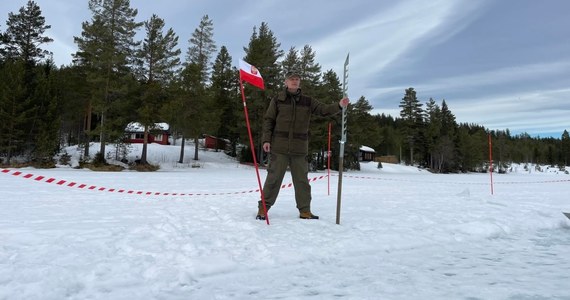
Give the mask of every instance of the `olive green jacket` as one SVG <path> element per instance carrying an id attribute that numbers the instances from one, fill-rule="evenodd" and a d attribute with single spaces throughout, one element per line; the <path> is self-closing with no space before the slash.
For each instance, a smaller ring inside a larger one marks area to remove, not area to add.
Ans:
<path id="1" fill-rule="evenodd" d="M 326 116 L 333 115 L 342 111 L 338 103 L 328 104 L 324 104 L 299 92 L 295 95 L 282 91 L 272 99 L 264 116 L 262 143 L 271 142 L 271 152 L 284 154 L 301 155 L 308 155 L 309 128 L 310 120 L 312 114 L 322 116 Z"/>

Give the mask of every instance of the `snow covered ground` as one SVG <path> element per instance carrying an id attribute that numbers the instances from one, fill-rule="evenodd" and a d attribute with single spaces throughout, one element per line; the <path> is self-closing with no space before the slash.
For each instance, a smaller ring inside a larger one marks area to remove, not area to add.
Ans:
<path id="1" fill-rule="evenodd" d="M 0 299 L 570 299 L 570 221 L 561 212 L 570 210 L 570 175 L 552 170 L 540 172 L 514 168 L 513 173 L 494 176 L 494 195 L 490 195 L 489 174 L 436 175 L 410 167 L 386 164 L 380 170 L 375 163 L 363 164 L 362 171 L 346 171 L 343 179 L 341 225 L 335 224 L 338 175 L 333 172 L 328 196 L 326 172 L 311 173 L 313 192 L 313 212 L 321 216 L 320 220 L 300 220 L 295 208 L 293 188 L 285 187 L 270 212 L 271 226 L 254 219 L 259 196 L 255 171 L 252 167 L 240 165 L 220 153 L 200 151 L 199 168 L 191 168 L 193 147 L 186 147 L 188 164 L 176 164 L 179 147 L 151 145 L 148 159 L 163 166 L 158 172 L 96 172 L 63 167 L 47 170 L 31 169 L 11 169 L 0 171 Z M 292 182 L 287 174 L 284 184 Z"/>

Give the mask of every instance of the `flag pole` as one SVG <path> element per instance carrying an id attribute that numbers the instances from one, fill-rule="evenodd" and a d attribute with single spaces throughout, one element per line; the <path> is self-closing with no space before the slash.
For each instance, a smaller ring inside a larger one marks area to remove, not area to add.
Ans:
<path id="1" fill-rule="evenodd" d="M 244 113 L 246 121 L 247 129 L 250 142 L 250 146 L 257 177 L 262 203 L 265 215 L 266 224 L 270 226 L 266 203 L 262 187 L 256 155 L 252 136 L 247 107 L 243 84 L 242 80 L 240 78 L 240 87 L 243 103 L 244 109 Z"/>
<path id="2" fill-rule="evenodd" d="M 347 128 L 346 127 L 347 111 L 347 107 L 343 106 L 342 109 L 342 131 L 340 143 L 339 160 L 339 175 L 337 199 L 336 224 L 340 224 L 340 215 L 341 203 L 342 185 L 343 174 L 344 154 L 344 149 L 346 141 Z M 348 53 L 344 64 L 343 83 L 343 97 L 347 97 L 347 92 L 348 88 L 347 85 L 349 57 Z"/>

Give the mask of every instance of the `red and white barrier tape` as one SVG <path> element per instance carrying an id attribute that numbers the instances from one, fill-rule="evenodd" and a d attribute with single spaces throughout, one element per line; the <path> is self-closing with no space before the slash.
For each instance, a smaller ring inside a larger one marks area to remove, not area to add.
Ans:
<path id="1" fill-rule="evenodd" d="M 108 188 L 65 180 L 61 180 L 51 177 L 47 178 L 41 175 L 36 176 L 36 175 L 30 173 L 26 173 L 16 170 L 0 169 L 0 172 L 6 174 L 36 181 L 74 188 L 97 191 L 126 194 L 152 196 L 204 196 L 231 195 L 253 193 L 259 192 L 259 189 L 235 192 L 207 193 L 179 193 L 159 192 L 141 191 L 125 189 Z M 534 184 L 553 183 L 570 182 L 570 178 L 566 180 L 555 180 L 533 181 L 509 182 L 496 182 L 493 184 Z M 411 180 L 392 178 L 386 178 L 366 176 L 342 175 L 347 178 L 374 180 L 411 182 L 414 182 Z M 441 184 L 460 184 L 483 185 L 487 185 L 490 183 L 458 182 L 428 181 L 421 181 L 424 182 L 431 182 Z M 309 178 L 309 182 L 314 182 L 325 178 L 329 175 L 323 175 Z M 293 183 L 288 183 L 281 186 L 282 189 L 293 187 Z M 332 176 L 339 176 L 335 174 Z"/>
<path id="2" fill-rule="evenodd" d="M 490 183 L 472 182 L 456 182 L 434 181 L 415 181 L 406 179 L 390 178 L 386 178 L 367 176 L 363 176 L 343 175 L 343 177 L 348 178 L 366 179 L 373 180 L 394 181 L 411 182 L 434 183 L 443 184 L 441 183 L 450 184 L 461 184 L 482 185 L 487 185 Z M 505 181 L 504 182 L 498 181 L 500 182 L 494 182 L 494 184 L 534 184 L 551 183 L 570 182 L 570 178 L 565 180 L 554 180 L 532 181 L 523 181 L 517 182 L 513 181 L 509 182 Z M 337 174 L 333 174 L 333 176 L 338 176 Z"/>
<path id="3" fill-rule="evenodd" d="M 251 193 L 259 192 L 259 189 L 250 190 L 246 191 L 234 192 L 210 193 L 178 193 L 160 192 L 140 191 L 125 189 L 107 188 L 64 180 L 59 180 L 52 177 L 46 178 L 45 176 L 30 174 L 32 173 L 26 173 L 16 170 L 0 169 L 0 172 L 9 175 L 16 176 L 21 178 L 34 180 L 40 182 L 48 183 L 66 187 L 105 192 L 109 192 L 135 195 L 156 196 L 204 196 L 227 195 L 231 195 Z M 327 177 L 327 175 L 317 176 L 318 177 L 309 178 L 309 182 L 313 182 Z M 280 187 L 283 189 L 292 187 L 292 183 L 284 184 Z"/>

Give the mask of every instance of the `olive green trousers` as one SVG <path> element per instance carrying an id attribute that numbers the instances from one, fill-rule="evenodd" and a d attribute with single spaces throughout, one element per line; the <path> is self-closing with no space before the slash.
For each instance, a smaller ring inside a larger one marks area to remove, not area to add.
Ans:
<path id="1" fill-rule="evenodd" d="M 263 188 L 263 193 L 266 203 L 267 209 L 274 205 L 281 188 L 284 177 L 288 167 L 290 168 L 295 194 L 296 206 L 300 212 L 310 212 L 311 196 L 311 187 L 308 180 L 308 164 L 307 157 L 303 155 L 289 155 L 285 154 L 271 153 L 270 156 L 270 160 L 267 171 L 268 173 Z M 263 208 L 261 200 L 259 201 L 259 208 Z"/>

